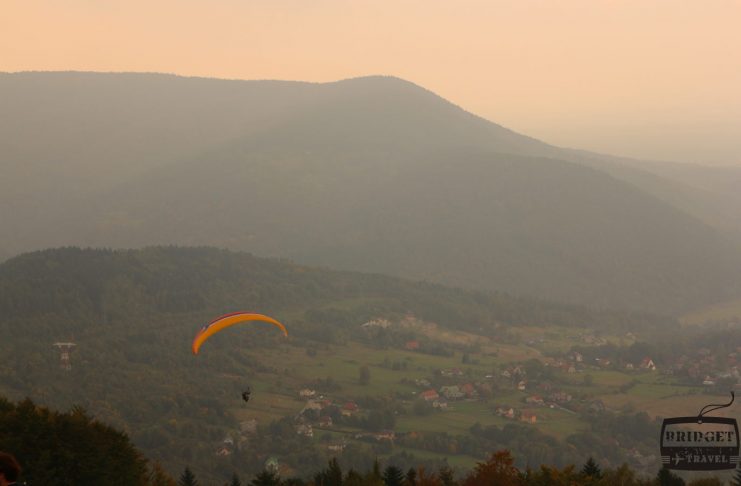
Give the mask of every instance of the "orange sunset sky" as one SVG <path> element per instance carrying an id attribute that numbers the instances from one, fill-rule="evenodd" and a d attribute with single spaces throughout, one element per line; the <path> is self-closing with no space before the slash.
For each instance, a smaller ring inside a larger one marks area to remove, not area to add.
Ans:
<path id="1" fill-rule="evenodd" d="M 372 74 L 394 75 L 422 85 L 470 111 L 518 131 L 555 144 L 631 156 L 706 163 L 741 164 L 741 0 L 285 0 L 0 0 L 0 71 L 59 70 L 164 72 L 192 76 L 250 79 L 280 79 L 322 82 Z"/>

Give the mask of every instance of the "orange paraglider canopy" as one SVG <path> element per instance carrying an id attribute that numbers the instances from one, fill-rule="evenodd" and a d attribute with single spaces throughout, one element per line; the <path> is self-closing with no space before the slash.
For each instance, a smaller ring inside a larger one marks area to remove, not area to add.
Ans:
<path id="1" fill-rule="evenodd" d="M 269 323 L 279 328 L 287 338 L 288 333 L 284 325 L 278 321 L 268 316 L 260 314 L 241 312 L 235 312 L 218 317 L 209 323 L 200 330 L 195 337 L 192 344 L 192 350 L 193 354 L 198 354 L 200 347 L 208 338 L 226 328 L 239 323 L 253 321 L 260 321 Z"/>

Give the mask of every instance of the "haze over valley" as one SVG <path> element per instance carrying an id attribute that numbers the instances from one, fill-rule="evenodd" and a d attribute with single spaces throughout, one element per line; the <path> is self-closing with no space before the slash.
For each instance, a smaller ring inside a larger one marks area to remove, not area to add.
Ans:
<path id="1" fill-rule="evenodd" d="M 6 257 L 27 249 L 67 245 L 125 248 L 157 244 L 210 245 L 331 267 L 384 273 L 477 289 L 488 289 L 601 307 L 642 309 L 674 314 L 737 297 L 739 290 L 741 223 L 737 215 L 739 192 L 732 190 L 741 170 L 643 162 L 554 147 L 473 115 L 411 82 L 391 77 L 369 77 L 324 84 L 274 81 L 229 81 L 147 74 L 25 73 L 0 75 L 0 86 L 6 97 L 0 142 L 4 148 L 3 217 L 8 231 L 1 248 Z"/>
<path id="2" fill-rule="evenodd" d="M 741 390 L 741 3 L 732 1 L 458 0 L 249 0 L 5 1 L 0 21 L 0 486 L 741 486 L 737 393 Z"/>

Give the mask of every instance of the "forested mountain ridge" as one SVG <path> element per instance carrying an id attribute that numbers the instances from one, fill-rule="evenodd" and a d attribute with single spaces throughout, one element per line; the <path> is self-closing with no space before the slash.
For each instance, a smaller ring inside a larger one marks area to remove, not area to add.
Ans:
<path id="1" fill-rule="evenodd" d="M 368 271 L 599 306 L 676 312 L 735 296 L 738 292 L 741 250 L 704 215 L 717 207 L 688 213 L 683 194 L 672 181 L 651 182 L 649 173 L 622 170 L 618 159 L 558 149 L 475 116 L 409 82 L 389 77 L 370 77 L 323 84 L 269 81 L 226 81 L 145 74 L 23 73 L 0 75 L 0 91 L 6 94 L 0 125 L 0 145 L 5 171 L 0 188 L 7 203 L 0 210 L 9 237 L 3 241 L 5 255 L 51 246 L 74 245 L 129 247 L 156 244 L 213 245 L 343 269 Z"/>
<path id="2" fill-rule="evenodd" d="M 358 300 L 356 319 L 372 318 L 383 313 L 402 315 L 409 312 L 452 329 L 474 329 L 494 333 L 501 327 L 531 324 L 577 326 L 628 330 L 669 328 L 678 324 L 673 318 L 648 313 L 595 310 L 585 307 L 510 296 L 506 294 L 462 290 L 427 282 L 415 282 L 388 276 L 308 267 L 283 260 L 259 258 L 249 254 L 204 247 L 152 247 L 139 250 L 105 250 L 68 247 L 23 254 L 0 264 L 0 315 L 4 324 L 52 315 L 69 319 L 68 327 L 57 322 L 44 325 L 9 327 L 8 331 L 26 337 L 31 333 L 71 334 L 83 331 L 87 327 L 113 326 L 145 316 L 190 314 L 207 317 L 222 310 L 242 307 L 262 309 L 266 313 L 302 314 L 308 309 L 330 307 L 346 300 Z M 196 318 L 196 327 L 184 328 L 183 335 L 190 337 L 202 321 Z M 302 335 L 301 327 L 294 326 L 294 331 Z"/>
<path id="3" fill-rule="evenodd" d="M 446 288 L 435 284 L 409 282 L 390 277 L 317 269 L 210 248 L 151 248 L 140 250 L 86 250 L 66 248 L 24 254 L 0 265 L 0 353 L 13 358 L 0 364 L 0 393 L 17 400 L 25 396 L 63 410 L 80 404 L 95 417 L 124 430 L 150 459 L 162 461 L 173 475 L 190 463 L 200 476 L 260 467 L 264 457 L 252 453 L 247 464 L 213 456 L 217 444 L 238 425 L 232 410 L 240 404 L 239 393 L 247 379 L 254 384 L 264 381 L 275 384 L 291 378 L 290 370 L 267 368 L 257 357 L 263 348 L 280 355 L 290 349 L 340 347 L 362 334 L 360 324 L 372 318 L 396 319 L 410 314 L 450 330 L 473 330 L 492 339 L 505 339 L 513 325 L 536 323 L 545 326 L 584 326 L 601 329 L 665 332 L 677 325 L 673 319 L 634 313 L 599 312 L 577 307 Z M 216 315 L 233 310 L 260 311 L 284 320 L 291 334 L 288 341 L 264 328 L 212 337 L 199 357 L 191 356 L 190 341 L 201 326 Z M 51 346 L 58 341 L 77 343 L 71 354 L 72 371 L 59 369 L 59 352 Z M 314 468 L 317 458 L 307 453 L 298 457 Z M 260 399 L 261 384 L 254 400 Z"/>

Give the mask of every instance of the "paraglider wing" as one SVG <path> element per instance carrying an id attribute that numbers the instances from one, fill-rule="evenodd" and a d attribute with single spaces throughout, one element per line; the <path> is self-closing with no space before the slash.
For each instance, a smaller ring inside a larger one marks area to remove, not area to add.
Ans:
<path id="1" fill-rule="evenodd" d="M 201 345 L 211 336 L 232 325 L 244 322 L 255 321 L 262 321 L 273 325 L 279 328 L 287 338 L 288 333 L 284 325 L 271 317 L 259 314 L 239 312 L 223 315 L 209 323 L 200 330 L 195 337 L 192 344 L 192 350 L 193 354 L 198 354 Z"/>

